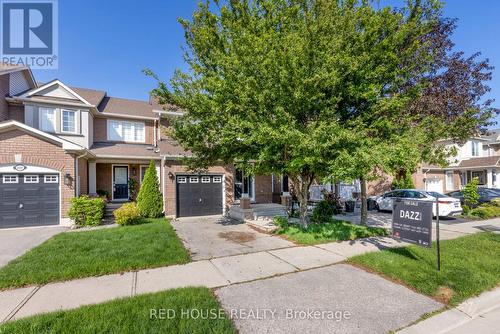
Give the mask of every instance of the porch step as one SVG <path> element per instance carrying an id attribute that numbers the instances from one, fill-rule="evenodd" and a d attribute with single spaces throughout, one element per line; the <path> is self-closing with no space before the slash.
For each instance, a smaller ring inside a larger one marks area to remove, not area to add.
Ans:
<path id="1" fill-rule="evenodd" d="M 277 209 L 272 208 L 274 209 L 270 209 L 259 211 L 254 210 L 253 214 L 254 220 L 258 220 L 259 218 L 264 219 L 271 219 L 277 216 L 284 217 L 288 216 L 287 215 L 285 209 L 281 209 L 275 208 Z"/>
<path id="2" fill-rule="evenodd" d="M 105 220 L 114 218 L 113 213 L 116 210 L 126 203 L 120 202 L 121 203 L 116 203 L 110 202 L 112 203 L 107 203 L 106 206 L 105 210 L 104 217 Z"/>

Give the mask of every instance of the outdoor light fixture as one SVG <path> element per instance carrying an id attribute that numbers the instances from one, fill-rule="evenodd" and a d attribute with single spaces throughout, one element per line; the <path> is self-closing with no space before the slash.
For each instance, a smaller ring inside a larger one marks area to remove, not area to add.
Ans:
<path id="1" fill-rule="evenodd" d="M 174 174 L 171 172 L 169 172 L 168 175 L 169 179 L 172 180 L 174 179 Z"/>
<path id="2" fill-rule="evenodd" d="M 135 176 L 136 176 L 136 168 L 134 167 L 132 167 L 132 175 Z"/>
<path id="3" fill-rule="evenodd" d="M 72 184 L 73 179 L 69 173 L 66 173 L 64 177 L 64 184 L 67 186 L 71 186 Z"/>

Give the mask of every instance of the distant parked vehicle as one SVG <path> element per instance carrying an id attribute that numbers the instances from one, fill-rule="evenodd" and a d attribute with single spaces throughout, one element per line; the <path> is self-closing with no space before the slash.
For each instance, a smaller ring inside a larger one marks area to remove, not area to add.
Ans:
<path id="1" fill-rule="evenodd" d="M 493 200 L 498 199 L 500 198 L 500 189 L 488 188 L 484 188 L 480 187 L 482 188 L 478 188 L 478 192 L 479 196 L 478 203 L 481 204 L 485 203 L 490 202 Z M 461 191 L 455 191 L 447 193 L 448 196 L 459 199 L 462 205 L 464 204 L 464 199 L 463 192 Z"/>
<path id="2" fill-rule="evenodd" d="M 439 216 L 441 217 L 458 215 L 462 213 L 462 207 L 459 199 L 435 192 L 411 189 L 399 189 L 385 193 L 376 199 L 379 211 L 392 211 L 394 200 L 400 198 L 406 200 L 436 201 L 437 197 L 439 204 Z M 433 206 L 433 215 L 436 216 L 436 203 Z"/>

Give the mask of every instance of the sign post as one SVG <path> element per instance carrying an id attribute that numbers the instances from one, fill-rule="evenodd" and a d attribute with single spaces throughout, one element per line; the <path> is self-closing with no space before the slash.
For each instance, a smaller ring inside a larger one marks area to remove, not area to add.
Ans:
<path id="1" fill-rule="evenodd" d="M 436 198 L 436 235 L 437 255 L 437 267 L 439 272 L 441 267 L 440 250 L 440 227 L 439 208 L 439 200 L 437 196 Z"/>

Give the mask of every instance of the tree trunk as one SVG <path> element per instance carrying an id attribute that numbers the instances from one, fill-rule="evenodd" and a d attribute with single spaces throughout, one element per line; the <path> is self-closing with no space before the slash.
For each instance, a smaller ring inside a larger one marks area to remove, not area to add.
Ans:
<path id="1" fill-rule="evenodd" d="M 364 178 L 360 178 L 361 192 L 361 215 L 360 224 L 362 225 L 366 225 L 367 223 L 367 217 L 368 213 L 367 206 L 367 196 L 366 181 Z"/>
<path id="2" fill-rule="evenodd" d="M 313 175 L 305 174 L 294 176 L 289 175 L 289 178 L 293 186 L 295 193 L 300 204 L 300 208 L 299 209 L 301 225 L 307 228 L 309 221 L 307 214 L 307 207 L 309 196 L 309 189 L 314 179 Z"/>

